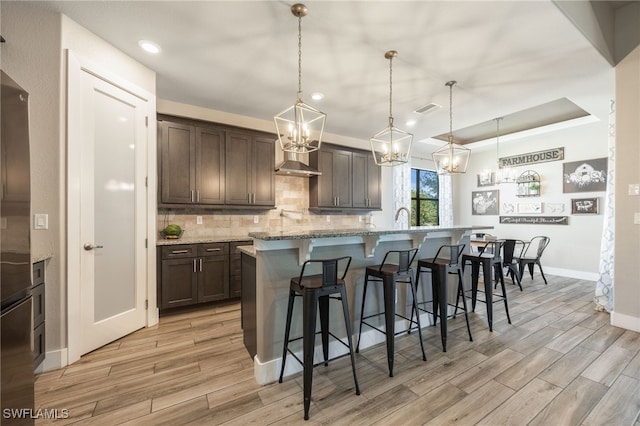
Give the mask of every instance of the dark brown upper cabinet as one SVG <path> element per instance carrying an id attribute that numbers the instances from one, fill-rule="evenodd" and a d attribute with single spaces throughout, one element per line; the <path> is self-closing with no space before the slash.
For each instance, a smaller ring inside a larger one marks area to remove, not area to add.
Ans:
<path id="1" fill-rule="evenodd" d="M 225 208 L 250 207 L 269 208 L 275 206 L 275 136 L 249 130 L 200 121 L 168 116 L 159 116 L 158 171 L 159 177 L 158 206 L 169 208 L 180 208 L 191 207 L 220 209 Z"/>
<path id="2" fill-rule="evenodd" d="M 380 181 L 381 173 L 379 167 L 375 165 L 372 154 L 368 151 L 352 149 L 330 144 L 324 143 L 319 151 L 312 152 L 309 156 L 310 166 L 318 169 L 323 175 L 310 178 L 309 191 L 309 205 L 311 209 L 320 210 L 375 210 L 381 208 L 381 188 Z"/>
<path id="3" fill-rule="evenodd" d="M 262 135 L 249 132 L 228 131 L 226 138 L 227 143 L 226 154 L 226 204 L 269 207 L 275 205 L 275 140 L 273 136 Z"/>

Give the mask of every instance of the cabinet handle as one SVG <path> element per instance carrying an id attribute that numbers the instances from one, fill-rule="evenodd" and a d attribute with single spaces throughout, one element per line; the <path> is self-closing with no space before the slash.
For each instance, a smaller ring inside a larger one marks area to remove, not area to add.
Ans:
<path id="1" fill-rule="evenodd" d="M 170 253 L 175 254 L 184 254 L 189 252 L 189 250 L 174 250 Z"/>
<path id="2" fill-rule="evenodd" d="M 198 189 L 196 192 L 196 202 L 198 202 L 199 204 L 200 200 L 200 193 Z"/>
<path id="3" fill-rule="evenodd" d="M 251 193 L 249 193 L 247 194 L 248 198 L 248 204 L 251 204 Z"/>
<path id="4" fill-rule="evenodd" d="M 197 272 L 196 265 L 196 259 L 193 259 L 192 264 L 193 262 L 193 272 L 195 273 Z"/>
<path id="5" fill-rule="evenodd" d="M 194 191 L 192 190 L 190 192 L 191 194 L 191 198 L 190 196 L 191 200 L 192 204 L 194 201 Z"/>
<path id="6" fill-rule="evenodd" d="M 337 197 L 337 206 L 340 206 L 340 199 L 341 198 Z"/>
<path id="7" fill-rule="evenodd" d="M 205 250 L 208 252 L 215 252 L 220 251 L 223 249 L 219 248 L 209 248 Z"/>
<path id="8" fill-rule="evenodd" d="M 199 271 L 202 272 L 203 268 L 203 260 L 201 257 L 199 260 Z"/>

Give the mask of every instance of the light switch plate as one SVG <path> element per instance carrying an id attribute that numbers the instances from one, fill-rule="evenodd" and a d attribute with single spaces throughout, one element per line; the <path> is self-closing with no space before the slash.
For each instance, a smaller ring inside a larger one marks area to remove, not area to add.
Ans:
<path id="1" fill-rule="evenodd" d="M 196 217 L 196 224 L 200 225 L 203 224 L 203 217 L 199 215 L 197 216 Z"/>
<path id="2" fill-rule="evenodd" d="M 632 196 L 636 196 L 640 195 L 640 184 L 636 184 L 638 183 L 634 184 L 629 184 L 628 189 L 628 195 Z"/>
<path id="3" fill-rule="evenodd" d="M 254 215 L 253 218 L 253 220 L 254 224 L 258 224 L 259 222 L 259 217 L 258 215 Z"/>
<path id="4" fill-rule="evenodd" d="M 38 213 L 34 214 L 34 229 L 37 230 L 44 230 L 48 229 L 48 214 L 36 214 Z"/>

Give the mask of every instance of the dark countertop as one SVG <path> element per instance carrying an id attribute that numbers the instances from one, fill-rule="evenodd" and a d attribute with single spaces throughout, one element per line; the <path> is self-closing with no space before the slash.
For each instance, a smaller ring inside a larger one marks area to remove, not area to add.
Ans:
<path id="1" fill-rule="evenodd" d="M 235 236 L 237 237 L 225 236 L 212 237 L 202 236 L 198 236 L 194 237 L 183 237 L 176 239 L 166 239 L 160 238 L 156 241 L 156 245 L 159 246 L 186 244 L 212 243 L 229 242 L 233 242 L 250 241 L 253 239 L 247 236 Z"/>
<path id="2" fill-rule="evenodd" d="M 493 229 L 493 226 L 467 226 L 461 225 L 459 226 L 431 226 L 411 227 L 404 229 L 388 229 L 366 228 L 342 229 L 305 230 L 301 231 L 257 232 L 249 232 L 249 237 L 259 240 L 268 241 L 309 239 L 316 238 L 328 238 L 358 236 L 375 236 L 395 234 L 421 234 L 432 232 L 442 232 L 451 231 Z"/>

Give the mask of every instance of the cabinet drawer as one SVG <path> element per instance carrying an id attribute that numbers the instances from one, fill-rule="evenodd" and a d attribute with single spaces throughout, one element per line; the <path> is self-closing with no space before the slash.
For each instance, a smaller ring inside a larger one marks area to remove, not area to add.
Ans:
<path id="1" fill-rule="evenodd" d="M 223 242 L 225 243 L 204 243 L 198 245 L 198 256 L 208 256 L 221 255 L 225 255 L 229 253 L 229 243 Z"/>
<path id="2" fill-rule="evenodd" d="M 45 275 L 44 261 L 41 261 L 34 264 L 33 265 L 33 284 L 34 288 L 36 286 L 44 283 L 45 279 L 44 275 Z"/>
<path id="3" fill-rule="evenodd" d="M 45 320 L 45 284 L 40 284 L 34 288 L 32 292 L 33 306 L 33 325 L 37 326 Z"/>
<path id="4" fill-rule="evenodd" d="M 193 257 L 197 256 L 198 249 L 198 245 L 193 244 L 191 245 L 184 245 L 162 246 L 162 259 L 184 258 Z"/>

